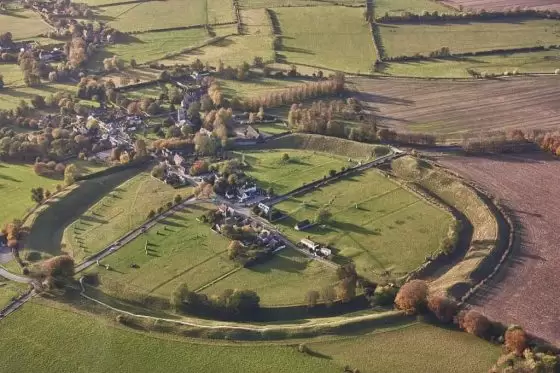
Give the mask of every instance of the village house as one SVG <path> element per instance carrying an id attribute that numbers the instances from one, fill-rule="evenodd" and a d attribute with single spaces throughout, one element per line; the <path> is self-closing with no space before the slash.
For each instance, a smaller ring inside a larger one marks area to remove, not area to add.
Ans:
<path id="1" fill-rule="evenodd" d="M 299 222 L 295 224 L 294 229 L 298 231 L 302 231 L 307 229 L 313 226 L 313 223 L 312 223 L 307 219 L 304 220 Z"/>

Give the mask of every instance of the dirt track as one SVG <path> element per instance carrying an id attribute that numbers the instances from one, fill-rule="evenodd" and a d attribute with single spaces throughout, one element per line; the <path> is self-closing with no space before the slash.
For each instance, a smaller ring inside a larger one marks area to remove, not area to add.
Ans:
<path id="1" fill-rule="evenodd" d="M 497 276 L 474 297 L 469 302 L 493 319 L 521 325 L 528 331 L 560 346 L 560 209 L 557 204 L 560 193 L 560 161 L 544 154 L 535 154 L 527 157 L 491 157 L 487 158 L 450 156 L 442 157 L 439 162 L 476 182 L 501 200 L 513 212 L 514 221 L 521 223 L 515 230 L 516 238 L 513 253 Z"/>
<path id="2" fill-rule="evenodd" d="M 499 80 L 432 80 L 381 78 L 370 79 L 366 78 L 352 78 L 350 86 L 359 91 L 358 97 L 367 103 L 377 114 L 382 123 L 397 129 L 431 133 L 450 134 L 455 140 L 464 132 L 478 133 L 482 130 L 502 130 L 510 128 L 558 128 L 560 124 L 560 76 L 551 75 L 538 77 L 518 77 Z"/>

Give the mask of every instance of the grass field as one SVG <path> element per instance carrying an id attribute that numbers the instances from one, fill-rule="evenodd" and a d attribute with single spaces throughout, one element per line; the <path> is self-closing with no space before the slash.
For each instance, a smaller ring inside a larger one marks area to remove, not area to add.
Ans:
<path id="1" fill-rule="evenodd" d="M 390 15 L 401 15 L 406 12 L 417 14 L 421 14 L 425 11 L 432 12 L 436 11 L 442 14 L 442 13 L 451 14 L 456 12 L 451 9 L 440 4 L 436 1 L 424 0 L 376 0 L 374 3 L 374 8 L 376 17 L 384 16 L 387 12 Z"/>
<path id="2" fill-rule="evenodd" d="M 203 292 L 209 294 L 218 294 L 227 289 L 248 289 L 256 291 L 259 295 L 263 306 L 293 305 L 306 304 L 305 295 L 310 290 L 320 291 L 327 286 L 335 284 L 337 280 L 333 270 L 316 261 L 310 260 L 302 254 L 292 249 L 284 249 L 268 261 L 262 264 L 235 272 L 230 276 L 205 289 Z"/>
<path id="3" fill-rule="evenodd" d="M 23 75 L 18 65 L 14 64 L 0 64 L 0 74 L 4 76 L 5 87 L 0 92 L 0 109 L 12 109 L 18 106 L 19 102 L 22 100 L 28 101 L 32 99 L 34 95 L 48 96 L 57 92 L 68 92 L 75 93 L 75 85 L 71 84 L 48 83 L 44 83 L 39 86 L 33 87 L 25 87 L 23 80 Z"/>
<path id="4" fill-rule="evenodd" d="M 254 127 L 260 131 L 261 133 L 274 134 L 278 134 L 287 132 L 289 130 L 287 126 L 281 123 L 275 123 L 271 124 L 265 124 L 255 125 Z"/>
<path id="5" fill-rule="evenodd" d="M 384 146 L 364 143 L 333 137 L 319 135 L 298 133 L 294 133 L 271 140 L 266 143 L 266 148 L 277 149 L 298 149 L 320 154 L 327 153 L 330 155 L 336 155 L 341 157 L 364 161 L 371 160 L 380 156 L 387 154 L 388 148 Z"/>
<path id="6" fill-rule="evenodd" d="M 127 298 L 127 294 L 153 294 L 167 299 L 177 286 L 185 282 L 191 290 L 196 290 L 218 279 L 221 279 L 204 291 L 210 294 L 216 294 L 227 288 L 253 289 L 258 292 L 264 305 L 303 304 L 305 293 L 315 286 L 319 289 L 333 283 L 333 272 L 291 250 L 287 250 L 266 263 L 248 269 L 240 267 L 227 257 L 228 240 L 210 230 L 208 226 L 198 222 L 196 218 L 213 206 L 208 204 L 196 204 L 189 207 L 146 232 L 143 236 L 126 245 L 116 253 L 104 260 L 103 264 L 110 264 L 111 272 L 102 268 L 91 270 L 98 273 L 102 285 L 101 289 L 112 295 Z M 145 242 L 149 242 L 149 254 L 145 253 Z M 131 264 L 137 264 L 140 268 L 131 268 Z"/>
<path id="7" fill-rule="evenodd" d="M 306 183 L 321 179 L 328 174 L 331 169 L 338 171 L 343 167 L 347 167 L 349 164 L 345 158 L 328 154 L 302 150 L 288 149 L 276 149 L 272 150 L 265 150 L 238 152 L 235 154 L 241 157 L 241 154 L 245 154 L 245 161 L 251 165 L 250 169 L 245 172 L 259 181 L 258 182 L 259 186 L 265 189 L 272 187 L 276 194 L 282 194 L 301 186 Z M 282 161 L 282 155 L 285 153 L 289 154 L 290 159 L 287 163 Z"/>
<path id="8" fill-rule="evenodd" d="M 265 93 L 290 87 L 305 84 L 306 80 L 294 78 L 290 79 L 286 78 L 282 79 L 264 78 L 259 78 L 246 81 L 230 80 L 224 80 L 226 79 L 219 80 L 222 91 L 226 97 L 232 97 L 245 98 L 258 96 Z"/>
<path id="9" fill-rule="evenodd" d="M 138 169 L 129 169 L 124 171 L 93 179 L 81 182 L 75 185 L 43 206 L 35 213 L 30 218 L 26 224 L 31 227 L 25 243 L 25 248 L 31 250 L 36 251 L 50 255 L 57 255 L 64 249 L 61 245 L 64 230 L 91 207 L 120 184 L 139 173 Z"/>
<path id="10" fill-rule="evenodd" d="M 466 69 L 472 69 L 480 72 L 484 72 L 502 74 L 506 71 L 511 74 L 515 69 L 520 73 L 553 73 L 556 69 L 560 68 L 560 51 L 556 50 L 527 53 L 519 53 L 503 55 L 485 56 L 468 57 L 451 60 L 441 60 L 395 63 L 389 63 L 383 70 L 384 74 L 400 76 L 435 77 L 470 77 Z"/>
<path id="11" fill-rule="evenodd" d="M 371 32 L 368 25 L 363 22 L 363 9 L 331 6 L 320 6 L 307 8 L 276 8 L 275 10 L 280 24 L 282 47 L 278 52 L 280 59 L 284 59 L 287 63 L 304 64 L 350 72 L 354 73 L 358 72 L 367 73 L 376 59 Z"/>
<path id="12" fill-rule="evenodd" d="M 496 49 L 505 49 L 537 46 L 541 45 L 560 44 L 560 22 L 553 20 L 520 20 L 515 22 L 475 22 L 447 24 L 411 24 L 407 25 L 385 24 L 379 25 L 383 47 L 387 56 L 412 56 L 418 53 L 426 55 L 443 47 L 448 47 L 452 53 L 482 51 Z"/>
<path id="13" fill-rule="evenodd" d="M 196 25 L 213 24 L 234 21 L 232 5 L 230 1 L 226 0 L 190 0 L 188 6 L 188 11 L 180 11 L 185 10 L 184 3 L 180 0 L 167 0 L 165 1 L 143 2 L 98 8 L 96 16 L 100 20 L 108 21 L 111 26 L 116 28 L 122 32 L 139 31 L 148 31 L 152 30 Z"/>
<path id="14" fill-rule="evenodd" d="M 411 373 L 422 372 L 445 373 L 485 373 L 500 354 L 500 348 L 473 336 L 424 324 L 415 324 L 394 330 L 382 329 L 371 334 L 307 343 L 312 350 L 323 355 L 315 356 L 299 353 L 294 345 L 242 343 L 225 343 L 179 339 L 166 339 L 163 335 L 142 333 L 115 327 L 114 322 L 36 304 L 30 303 L 2 322 L 2 334 L 6 343 L 0 354 L 5 371 L 26 372 L 40 369 L 44 371 L 63 373 L 97 373 L 118 371 L 124 373 L 183 373 L 187 366 L 189 371 L 220 372 L 278 372 L 340 373 L 347 364 L 365 373 Z M 73 347 L 61 350 L 53 347 L 54 341 L 62 341 Z"/>
<path id="15" fill-rule="evenodd" d="M 10 302 L 13 297 L 17 297 L 23 293 L 28 289 L 27 285 L 10 281 L 5 280 L 0 276 L 0 310 L 4 307 Z"/>
<path id="16" fill-rule="evenodd" d="M 358 5 L 364 5 L 360 0 L 240 0 L 240 6 L 242 9 L 249 8 L 291 7 L 316 6 L 327 6 L 333 4 Z"/>
<path id="17" fill-rule="evenodd" d="M 61 180 L 51 179 L 36 175 L 31 165 L 17 164 L 7 164 L 5 163 L 0 166 L 0 188 L 3 192 L 0 200 L 2 204 L 2 208 L 0 211 L 0 223 L 3 224 L 15 218 L 20 219 L 35 204 L 31 199 L 30 189 L 38 187 L 42 187 L 53 192 L 57 184 L 63 184 Z M 93 172 L 102 168 L 104 166 L 86 165 L 81 162 L 77 165 L 86 173 Z"/>
<path id="18" fill-rule="evenodd" d="M 360 372 L 381 373 L 427 372 L 434 373 L 485 373 L 495 363 L 501 352 L 500 346 L 490 344 L 483 340 L 463 332 L 440 328 L 425 324 L 414 324 L 398 330 L 370 334 L 358 337 L 350 337 L 327 342 L 309 343 L 308 345 L 312 350 L 329 357 L 336 361 L 343 361 L 350 358 L 348 364 L 352 367 L 358 367 Z"/>
<path id="19" fill-rule="evenodd" d="M 435 252 L 447 234 L 452 218 L 449 214 L 433 206 L 385 177 L 374 169 L 355 176 L 349 177 L 315 191 L 282 202 L 274 206 L 279 210 L 287 213 L 290 217 L 276 222 L 293 241 L 310 236 L 312 240 L 333 246 L 338 254 L 353 261 L 361 274 L 369 278 L 377 280 L 388 274 L 394 277 L 400 277 L 422 264 L 427 256 Z M 317 226 L 302 232 L 295 231 L 293 227 L 297 222 L 306 219 L 313 220 L 318 209 L 325 207 L 332 213 L 332 219 L 325 227 Z"/>
<path id="20" fill-rule="evenodd" d="M 137 63 L 142 63 L 159 59 L 164 58 L 167 54 L 180 52 L 181 50 L 189 47 L 198 45 L 210 38 L 207 32 L 204 28 L 198 28 L 185 30 L 145 33 L 128 36 L 129 41 L 124 44 L 115 44 L 105 49 L 104 52 L 116 55 L 128 62 L 132 59 L 136 59 Z"/>
<path id="21" fill-rule="evenodd" d="M 40 16 L 32 11 L 21 8 L 9 8 L 8 13 L 0 13 L 0 34 L 11 32 L 14 40 L 26 40 L 47 32 L 51 29 L 40 17 Z M 0 74 L 2 70 L 0 67 Z"/>
<path id="22" fill-rule="evenodd" d="M 233 27 L 222 26 L 223 30 L 222 35 L 231 35 L 231 36 L 207 46 L 200 48 L 195 51 L 168 59 L 164 59 L 160 62 L 166 65 L 172 65 L 176 63 L 189 63 L 198 58 L 203 62 L 207 62 L 216 67 L 220 60 L 227 66 L 235 67 L 244 62 L 252 63 L 254 57 L 262 57 L 264 61 L 271 61 L 274 59 L 273 52 L 273 38 L 269 20 L 267 14 L 264 9 L 251 9 L 242 11 L 240 16 L 244 26 L 244 35 L 237 35 L 237 29 Z"/>
<path id="23" fill-rule="evenodd" d="M 154 178 L 147 173 L 142 173 L 114 188 L 105 196 L 82 214 L 64 230 L 62 241 L 66 251 L 76 258 L 81 258 L 99 251 L 131 230 L 141 225 L 145 220 L 150 210 L 156 210 L 168 202 L 172 202 L 175 196 L 179 194 L 185 197 L 189 194 L 190 188 L 178 190 Z"/>

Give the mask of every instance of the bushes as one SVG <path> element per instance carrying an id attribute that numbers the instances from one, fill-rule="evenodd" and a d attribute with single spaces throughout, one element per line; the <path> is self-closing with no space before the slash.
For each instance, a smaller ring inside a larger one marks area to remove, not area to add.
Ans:
<path id="1" fill-rule="evenodd" d="M 382 285 L 376 287 L 371 300 L 372 306 L 388 306 L 393 304 L 396 296 L 399 290 L 398 287 L 391 284 L 386 285 Z"/>
<path id="2" fill-rule="evenodd" d="M 445 296 L 441 295 L 437 295 L 428 297 L 428 308 L 437 318 L 439 320 L 444 323 L 448 323 L 452 322 L 458 310 L 458 304 L 453 300 Z"/>
<path id="3" fill-rule="evenodd" d="M 469 333 L 480 337 L 484 337 L 490 328 L 491 324 L 489 320 L 485 316 L 478 312 L 473 310 L 465 310 L 460 312 L 457 318 L 458 326 Z"/>
<path id="4" fill-rule="evenodd" d="M 512 326 L 506 331 L 505 336 L 505 346 L 507 351 L 514 353 L 519 356 L 520 356 L 527 347 L 527 335 L 521 327 L 517 326 Z"/>
<path id="5" fill-rule="evenodd" d="M 412 280 L 401 287 L 395 299 L 395 305 L 409 315 L 417 313 L 421 311 L 425 307 L 428 293 L 428 287 L 425 281 L 419 280 Z"/>

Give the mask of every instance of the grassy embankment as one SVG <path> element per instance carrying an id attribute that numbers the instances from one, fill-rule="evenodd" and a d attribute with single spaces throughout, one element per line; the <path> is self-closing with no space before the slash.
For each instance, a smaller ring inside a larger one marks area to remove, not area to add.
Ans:
<path id="1" fill-rule="evenodd" d="M 473 281 L 471 276 L 488 255 L 496 248 L 498 237 L 498 225 L 495 217 L 489 208 L 472 189 L 464 184 L 459 180 L 432 166 L 428 163 L 411 157 L 404 157 L 394 161 L 392 165 L 393 172 L 396 176 L 417 184 L 435 194 L 448 204 L 453 206 L 465 215 L 472 225 L 473 231 L 471 245 L 464 258 L 440 277 L 433 281 L 430 286 L 433 292 L 451 292 L 455 289 L 463 289 L 470 286 Z"/>

